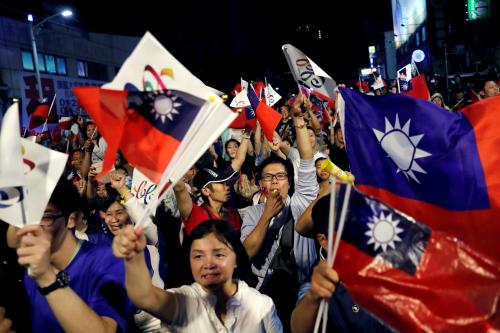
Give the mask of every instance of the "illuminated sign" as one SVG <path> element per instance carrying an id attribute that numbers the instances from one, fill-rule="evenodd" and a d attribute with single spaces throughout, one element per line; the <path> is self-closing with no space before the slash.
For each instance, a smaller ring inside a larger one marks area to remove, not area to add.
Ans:
<path id="1" fill-rule="evenodd" d="M 490 0 L 468 0 L 467 2 L 467 6 L 468 20 L 475 20 L 489 18 L 491 14 L 491 5 Z"/>
<path id="2" fill-rule="evenodd" d="M 426 4 L 426 0 L 392 0 L 393 27 L 395 38 L 395 45 L 397 49 L 408 40 L 413 33 L 425 22 L 427 15 Z"/>

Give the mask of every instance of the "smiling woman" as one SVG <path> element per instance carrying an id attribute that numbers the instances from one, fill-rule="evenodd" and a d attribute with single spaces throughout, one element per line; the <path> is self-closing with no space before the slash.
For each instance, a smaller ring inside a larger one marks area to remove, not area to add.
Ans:
<path id="1" fill-rule="evenodd" d="M 226 331 L 235 332 L 282 332 L 282 326 L 272 300 L 251 287 L 245 282 L 251 274 L 248 257 L 236 233 L 230 225 L 222 221 L 208 220 L 198 225 L 190 234 L 183 245 L 185 257 L 189 264 L 195 283 L 166 291 L 152 286 L 148 277 L 143 252 L 145 241 L 142 231 L 127 227 L 120 231 L 113 244 L 113 251 L 117 257 L 125 258 L 127 287 L 128 296 L 136 305 L 162 319 L 175 332 L 186 332 Z"/>

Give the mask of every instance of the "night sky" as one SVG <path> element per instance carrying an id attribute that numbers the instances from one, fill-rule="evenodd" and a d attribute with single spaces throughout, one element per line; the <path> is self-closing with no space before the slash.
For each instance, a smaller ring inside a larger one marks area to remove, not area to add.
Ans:
<path id="1" fill-rule="evenodd" d="M 184 0 L 174 1 L 135 1 L 135 5 L 127 5 L 123 2 L 99 1 L 18 1 L 2 1 L 0 8 L 1 15 L 24 18 L 27 11 L 44 18 L 66 6 L 74 11 L 74 18 L 60 23 L 96 32 L 141 36 L 148 29 L 183 64 L 207 84 L 225 91 L 230 90 L 242 75 L 247 80 L 267 78 L 271 82 L 281 86 L 292 80 L 280 46 L 289 43 L 300 49 L 339 82 L 351 82 L 357 79 L 358 68 L 368 66 L 368 45 L 378 38 L 382 38 L 383 31 L 392 29 L 392 21 L 390 0 L 370 1 L 302 1 L 300 5 L 292 6 L 293 1 L 241 1 L 237 0 L 203 1 Z M 322 39 L 318 39 L 318 30 L 321 30 Z"/>

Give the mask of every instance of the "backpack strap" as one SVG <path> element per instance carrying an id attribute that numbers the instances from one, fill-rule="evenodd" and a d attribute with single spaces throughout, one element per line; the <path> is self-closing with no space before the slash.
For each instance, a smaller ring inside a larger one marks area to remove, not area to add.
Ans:
<path id="1" fill-rule="evenodd" d="M 294 243 L 294 227 L 295 225 L 293 217 L 293 216 L 290 209 L 289 214 L 292 216 L 287 221 L 282 228 L 282 231 L 280 241 L 280 247 L 288 249 L 293 249 Z"/>

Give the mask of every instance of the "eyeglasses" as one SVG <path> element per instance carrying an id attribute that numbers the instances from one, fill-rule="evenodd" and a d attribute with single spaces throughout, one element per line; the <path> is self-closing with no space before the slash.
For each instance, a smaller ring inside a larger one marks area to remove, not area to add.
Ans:
<path id="1" fill-rule="evenodd" d="M 275 174 L 267 173 L 262 175 L 262 180 L 268 182 L 273 180 L 273 178 L 276 178 L 276 180 L 280 181 L 288 179 L 288 175 L 286 172 L 283 172 Z"/>
<path id="2" fill-rule="evenodd" d="M 43 227 L 51 227 L 55 221 L 55 220 L 64 216 L 64 214 L 60 212 L 59 213 L 49 214 L 50 213 L 45 213 L 42 217 L 40 225 Z"/>

